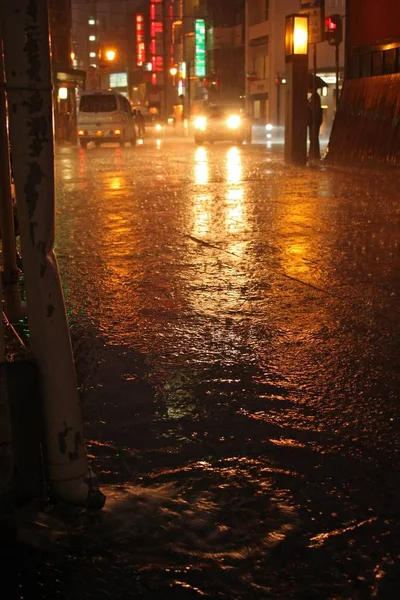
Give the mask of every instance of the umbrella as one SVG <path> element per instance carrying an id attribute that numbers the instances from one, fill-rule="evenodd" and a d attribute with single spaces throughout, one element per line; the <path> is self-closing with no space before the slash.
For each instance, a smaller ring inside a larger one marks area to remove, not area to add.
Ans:
<path id="1" fill-rule="evenodd" d="M 315 78 L 316 85 L 316 89 L 320 89 L 324 87 L 328 87 L 328 85 L 322 78 L 311 73 L 308 73 L 308 89 L 313 91 L 314 87 L 314 80 Z"/>

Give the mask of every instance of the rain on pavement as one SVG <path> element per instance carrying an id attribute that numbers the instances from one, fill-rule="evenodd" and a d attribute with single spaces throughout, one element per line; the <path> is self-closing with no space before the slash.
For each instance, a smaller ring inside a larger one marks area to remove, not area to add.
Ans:
<path id="1" fill-rule="evenodd" d="M 81 557 L 64 575 L 63 591 L 53 597 L 101 599 L 107 597 L 270 599 L 397 598 L 399 587 L 399 359 L 399 251 L 400 211 L 398 170 L 337 168 L 323 163 L 303 169 L 284 165 L 282 147 L 256 144 L 239 147 L 224 144 L 196 147 L 191 139 L 147 140 L 137 147 L 59 148 L 56 154 L 56 250 L 62 277 L 83 404 L 88 451 L 108 502 L 98 516 L 75 515 L 74 532 L 67 546 L 70 557 Z M 133 568 L 141 581 L 123 592 L 116 579 L 110 592 L 108 575 L 115 564 Z M 90 581 L 91 567 L 102 570 L 101 594 L 91 586 L 84 594 L 78 577 Z M 59 542 L 66 553 L 64 528 Z"/>

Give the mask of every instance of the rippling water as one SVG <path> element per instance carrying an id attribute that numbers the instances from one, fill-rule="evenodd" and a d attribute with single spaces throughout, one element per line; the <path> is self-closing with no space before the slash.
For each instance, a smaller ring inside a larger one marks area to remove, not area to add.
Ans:
<path id="1" fill-rule="evenodd" d="M 37 527 L 23 533 L 47 557 L 46 585 L 55 592 L 49 597 L 82 598 L 125 597 L 263 599 L 393 598 L 399 553 L 397 529 L 399 428 L 398 241 L 399 222 L 397 180 L 378 180 L 372 172 L 337 172 L 323 168 L 302 170 L 284 166 L 280 156 L 261 146 L 196 148 L 188 142 L 131 148 L 63 149 L 57 156 L 57 244 L 86 425 L 89 455 L 107 496 L 106 508 L 97 515 L 51 507 L 40 514 Z"/>

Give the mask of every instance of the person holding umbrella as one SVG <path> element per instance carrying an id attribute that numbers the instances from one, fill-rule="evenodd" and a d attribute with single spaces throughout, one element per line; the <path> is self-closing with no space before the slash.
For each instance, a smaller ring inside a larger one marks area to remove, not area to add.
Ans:
<path id="1" fill-rule="evenodd" d="M 317 90 L 318 87 L 323 87 L 327 84 L 319 77 L 316 77 L 310 74 L 308 85 L 308 92 L 311 94 L 308 101 L 308 118 L 309 140 L 310 143 L 309 148 L 309 158 L 316 159 L 320 159 L 320 144 L 319 139 L 320 129 L 323 119 L 323 114 L 320 95 Z"/>

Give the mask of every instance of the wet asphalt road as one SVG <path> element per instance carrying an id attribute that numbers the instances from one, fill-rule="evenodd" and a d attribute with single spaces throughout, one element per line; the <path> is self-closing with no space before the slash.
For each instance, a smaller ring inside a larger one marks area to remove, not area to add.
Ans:
<path id="1" fill-rule="evenodd" d="M 400 591 L 399 488 L 400 292 L 400 171 L 339 168 L 323 165 L 302 169 L 284 165 L 282 147 L 218 145 L 197 147 L 188 139 L 147 140 L 139 147 L 58 148 L 56 158 L 57 256 L 61 270 L 82 397 L 90 457 L 108 498 L 105 510 L 96 517 L 73 514 L 69 525 L 76 529 L 70 541 L 57 542 L 72 566 L 63 571 L 60 598 L 111 598 L 332 599 L 397 598 Z M 131 567 L 140 576 L 140 587 L 128 573 Z M 80 580 L 90 581 L 94 580 L 83 594 Z"/>

